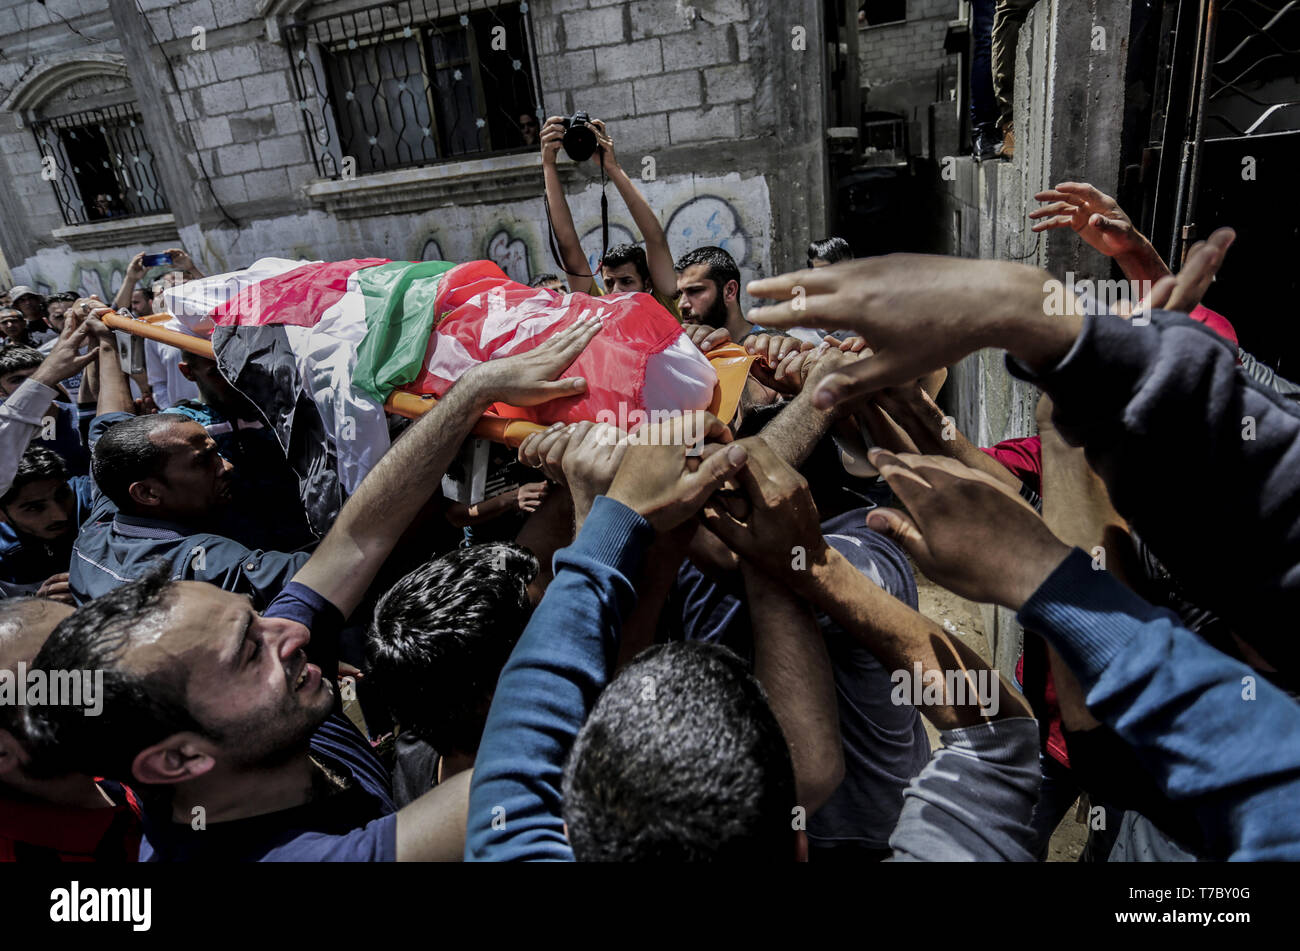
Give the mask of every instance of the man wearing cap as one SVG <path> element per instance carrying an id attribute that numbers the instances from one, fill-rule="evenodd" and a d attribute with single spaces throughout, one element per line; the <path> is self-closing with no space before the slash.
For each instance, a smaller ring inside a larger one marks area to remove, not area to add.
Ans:
<path id="1" fill-rule="evenodd" d="M 19 285 L 9 291 L 10 305 L 21 313 L 26 322 L 27 340 L 26 345 L 36 347 L 58 335 L 50 329 L 46 322 L 46 312 L 45 297 L 29 286 Z"/>

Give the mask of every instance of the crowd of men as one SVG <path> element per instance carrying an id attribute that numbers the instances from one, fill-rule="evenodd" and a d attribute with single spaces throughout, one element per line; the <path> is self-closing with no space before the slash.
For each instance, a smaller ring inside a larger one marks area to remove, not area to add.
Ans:
<path id="1" fill-rule="evenodd" d="M 1092 812 L 1088 858 L 1300 859 L 1300 713 L 1286 623 L 1300 579 L 1300 413 L 1293 387 L 1239 349 L 1230 321 L 1199 303 L 1234 236 L 1216 232 L 1174 275 L 1110 197 L 1076 182 L 1040 193 L 1031 228 L 1070 228 L 1152 290 L 1136 308 L 1113 314 L 1085 295 L 1049 309 L 1050 275 L 1023 264 L 914 255 L 855 259 L 843 238 L 813 242 L 804 269 L 751 282 L 747 292 L 767 305 L 744 312 L 739 264 L 721 247 L 674 249 L 597 121 L 600 160 L 644 239 L 608 249 L 590 271 L 554 164 L 564 124 L 551 118 L 536 133 L 562 273 L 533 277 L 544 293 L 652 294 L 704 353 L 734 341 L 756 357 L 734 420 L 688 412 L 626 434 L 605 423 L 557 424 L 496 455 L 482 502 L 453 503 L 438 488 L 477 420 L 496 402 L 525 407 L 583 391 L 583 380 L 560 376 L 602 328 L 582 319 L 528 351 L 476 365 L 427 413 L 398 434 L 321 538 L 305 518 L 300 481 L 259 411 L 206 358 L 151 345 L 144 374 L 125 374 L 99 299 L 13 287 L 0 327 L 0 858 L 23 861 L 390 860 L 1042 860 L 1058 822 L 1082 795 Z M 938 404 L 948 367 L 986 346 L 1006 350 L 1009 372 L 1041 388 L 1037 435 L 979 448 Z M 1014 610 L 1027 634 L 1017 670 L 993 670 L 966 642 L 918 611 L 917 573 L 965 598 Z M 158 272 L 134 258 L 112 305 L 145 317 L 166 285 L 200 275 L 183 250 Z M 1214 473 L 1210 504 L 1194 471 Z M 942 738 L 932 751 L 923 718 Z"/>

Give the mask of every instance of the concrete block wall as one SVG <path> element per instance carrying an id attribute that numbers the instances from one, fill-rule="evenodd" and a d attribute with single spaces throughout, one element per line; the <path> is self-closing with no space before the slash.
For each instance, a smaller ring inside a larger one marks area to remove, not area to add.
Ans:
<path id="1" fill-rule="evenodd" d="M 1110 278 L 1110 262 L 1064 229 L 1037 235 L 1030 232 L 1026 213 L 1038 206 L 1033 193 L 1062 181 L 1087 181 L 1113 195 L 1119 180 L 1118 153 L 1114 147 L 1115 117 L 1122 114 L 1124 73 L 1130 9 L 1120 0 L 1089 0 L 1081 5 L 1062 0 L 1039 0 L 1022 29 L 1017 58 L 1014 99 L 1017 154 L 1014 162 L 975 163 L 968 157 L 956 158 L 951 180 L 935 174 L 940 210 L 935 233 L 937 250 L 962 256 L 1013 260 L 1038 266 L 1060 281 L 1071 271 L 1079 279 Z M 1037 389 L 1007 374 L 1001 351 L 982 351 L 953 366 L 942 399 L 963 433 L 980 447 L 1036 433 Z M 985 622 L 997 664 L 1005 671 L 1018 654 L 1021 632 L 1010 612 L 985 608 Z M 1104 26 L 1108 39 L 1105 50 L 1090 49 L 1095 26 Z"/>
<path id="2" fill-rule="evenodd" d="M 948 21 L 956 17 L 959 4 L 954 0 L 907 0 L 906 20 L 895 23 L 861 27 L 859 33 L 860 80 L 864 91 L 863 100 L 867 110 L 899 113 L 909 120 L 913 154 L 928 154 L 926 109 L 940 97 L 936 77 L 941 67 L 950 62 L 950 55 L 943 50 Z"/>

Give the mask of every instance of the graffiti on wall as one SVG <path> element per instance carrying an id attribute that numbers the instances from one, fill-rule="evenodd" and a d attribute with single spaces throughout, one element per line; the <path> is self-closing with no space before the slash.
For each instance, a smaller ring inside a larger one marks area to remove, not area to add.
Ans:
<path id="1" fill-rule="evenodd" d="M 530 269 L 528 247 L 523 238 L 512 236 L 506 229 L 498 230 L 489 240 L 486 249 L 486 257 L 498 265 L 512 281 L 528 284 L 532 276 Z"/>
<path id="2" fill-rule="evenodd" d="M 71 290 L 82 296 L 94 295 L 105 301 L 111 301 L 123 281 L 128 261 L 121 259 L 98 260 L 90 259 L 79 259 L 72 262 L 64 276 L 57 276 L 49 270 L 39 266 L 29 271 L 29 275 L 25 280 L 21 279 L 21 269 L 16 269 L 16 277 L 19 283 L 25 283 L 43 294 L 52 294 Z"/>

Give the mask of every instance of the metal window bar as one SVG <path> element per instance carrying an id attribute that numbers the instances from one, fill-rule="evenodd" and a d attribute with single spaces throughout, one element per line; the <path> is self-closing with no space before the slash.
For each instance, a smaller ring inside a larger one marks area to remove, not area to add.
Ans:
<path id="1" fill-rule="evenodd" d="M 116 105 L 33 122 L 31 128 L 42 158 L 42 174 L 50 181 L 65 224 L 82 224 L 111 219 L 165 213 L 169 209 L 139 112 L 134 104 Z"/>
<path id="2" fill-rule="evenodd" d="M 297 95 L 317 171 L 324 178 L 340 179 L 351 171 L 361 173 L 430 165 L 468 155 L 536 148 L 542 112 L 527 2 L 497 3 L 459 13 L 444 10 L 442 0 L 399 0 L 354 11 L 289 23 L 284 30 Z M 518 122 L 524 113 L 539 119 L 531 143 Z"/>

